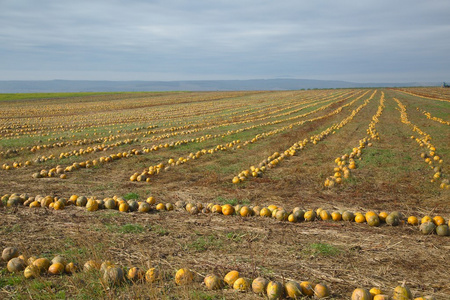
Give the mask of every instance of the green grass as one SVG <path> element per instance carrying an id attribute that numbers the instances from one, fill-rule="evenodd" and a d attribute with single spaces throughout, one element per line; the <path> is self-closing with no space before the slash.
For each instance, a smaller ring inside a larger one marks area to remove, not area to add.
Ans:
<path id="1" fill-rule="evenodd" d="M 335 246 L 329 244 L 323 243 L 311 243 L 313 244 L 309 244 L 305 251 L 308 252 L 312 255 L 332 256 L 338 255 L 341 251 L 340 249 Z"/>
<path id="2" fill-rule="evenodd" d="M 135 234 L 144 232 L 145 228 L 142 225 L 138 224 L 127 224 L 121 225 L 109 224 L 105 224 L 106 229 L 110 232 L 125 234 L 131 233 L 129 234 Z"/>
<path id="3" fill-rule="evenodd" d="M 156 234 L 160 236 L 164 236 L 169 234 L 169 231 L 167 229 L 160 225 L 154 225 L 152 226 L 151 227 L 151 231 L 155 232 Z"/>
<path id="4" fill-rule="evenodd" d="M 207 250 L 212 250 L 221 248 L 223 246 L 223 242 L 215 236 L 214 235 L 211 235 L 207 236 L 201 236 L 186 245 L 187 249 L 193 250 L 197 252 L 203 252 Z"/>
<path id="5" fill-rule="evenodd" d="M 227 204 L 229 204 L 233 206 L 240 204 L 243 205 L 249 205 L 251 202 L 249 200 L 245 199 L 241 200 L 234 198 L 230 199 L 219 196 L 215 200 L 218 204 L 222 205 Z"/>
<path id="6" fill-rule="evenodd" d="M 123 199 L 128 200 L 136 200 L 140 198 L 140 196 L 136 193 L 130 192 L 132 193 L 128 193 L 123 196 Z"/>

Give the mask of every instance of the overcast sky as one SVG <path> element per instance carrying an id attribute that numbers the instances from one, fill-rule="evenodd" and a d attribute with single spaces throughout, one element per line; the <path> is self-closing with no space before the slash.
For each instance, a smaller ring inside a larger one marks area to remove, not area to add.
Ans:
<path id="1" fill-rule="evenodd" d="M 433 82 L 450 81 L 450 0 L 417 1 L 375 0 L 335 1 L 311 0 L 307 1 L 293 0 L 192 0 L 188 1 L 174 0 L 0 0 L 0 80 L 37 80 L 60 79 L 115 80 L 180 80 L 290 78 L 340 80 L 359 82 Z"/>

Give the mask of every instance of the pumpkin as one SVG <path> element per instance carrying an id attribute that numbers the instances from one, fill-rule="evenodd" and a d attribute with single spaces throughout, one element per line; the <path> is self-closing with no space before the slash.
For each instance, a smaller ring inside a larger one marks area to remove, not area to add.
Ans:
<path id="1" fill-rule="evenodd" d="M 155 198 L 151 196 L 146 199 L 146 203 L 150 204 L 151 205 L 155 204 L 156 202 Z"/>
<path id="2" fill-rule="evenodd" d="M 261 210 L 261 207 L 259 206 L 255 206 L 251 209 L 253 210 L 253 215 L 259 215 Z"/>
<path id="3" fill-rule="evenodd" d="M 422 234 L 427 235 L 427 234 L 431 234 L 435 231 L 436 227 L 436 225 L 432 222 L 425 222 L 420 225 L 419 230 L 420 230 Z"/>
<path id="4" fill-rule="evenodd" d="M 263 294 L 266 292 L 267 286 L 269 282 L 268 280 L 262 277 L 258 277 L 254 279 L 252 283 L 252 291 L 257 294 Z"/>
<path id="5" fill-rule="evenodd" d="M 67 260 L 63 257 L 59 255 L 57 256 L 55 256 L 51 261 L 52 264 L 56 263 L 60 263 L 64 265 L 64 267 L 67 263 Z"/>
<path id="6" fill-rule="evenodd" d="M 174 210 L 174 205 L 171 203 L 166 203 L 166 209 L 167 211 L 171 211 Z"/>
<path id="7" fill-rule="evenodd" d="M 392 213 L 390 214 L 386 217 L 386 224 L 390 225 L 391 226 L 398 226 L 399 224 L 399 219 L 397 215 Z"/>
<path id="8" fill-rule="evenodd" d="M 292 214 L 289 214 L 288 219 L 289 222 L 296 223 L 298 219 L 297 218 L 294 214 L 290 213 Z"/>
<path id="9" fill-rule="evenodd" d="M 331 213 L 331 217 L 333 221 L 340 221 L 342 220 L 342 216 L 340 212 L 334 211 L 336 212 Z"/>
<path id="10" fill-rule="evenodd" d="M 432 222 L 433 220 L 431 217 L 426 215 L 427 216 L 422 217 L 420 224 L 421 222 L 421 224 L 424 223 L 428 222 Z"/>
<path id="11" fill-rule="evenodd" d="M 128 212 L 129 210 L 129 204 L 127 202 L 123 202 L 119 204 L 119 211 L 122 212 Z"/>
<path id="12" fill-rule="evenodd" d="M 358 223 L 362 223 L 366 222 L 366 218 L 365 217 L 362 213 L 356 213 L 355 216 L 355 222 Z"/>
<path id="13" fill-rule="evenodd" d="M 279 221 L 286 221 L 288 220 L 288 216 L 289 216 L 285 210 L 277 210 L 275 216 L 275 218 Z"/>
<path id="14" fill-rule="evenodd" d="M 50 260 L 46 258 L 39 258 L 35 260 L 34 260 L 32 264 L 37 267 L 38 267 L 40 272 L 43 273 L 41 272 L 47 271 L 51 264 Z"/>
<path id="15" fill-rule="evenodd" d="M 368 290 L 363 288 L 358 288 L 354 290 L 351 297 L 351 300 L 372 300 L 372 296 Z"/>
<path id="16" fill-rule="evenodd" d="M 387 212 L 383 211 L 378 214 L 378 215 L 380 219 L 381 222 L 385 222 L 386 219 L 388 215 Z"/>
<path id="17" fill-rule="evenodd" d="M 265 207 L 261 209 L 259 215 L 263 217 L 270 217 L 271 215 L 271 211 L 266 207 Z"/>
<path id="18" fill-rule="evenodd" d="M 292 213 L 296 219 L 298 221 L 302 221 L 304 220 L 304 216 L 305 212 L 299 208 L 295 208 L 297 209 L 294 209 Z"/>
<path id="19" fill-rule="evenodd" d="M 78 271 L 78 265 L 72 262 L 71 262 L 67 264 L 66 264 L 65 268 L 65 272 L 68 274 L 72 274 Z"/>
<path id="20" fill-rule="evenodd" d="M 278 209 L 278 206 L 271 204 L 273 205 L 269 205 L 267 208 L 272 212 L 274 211 L 272 210 Z"/>
<path id="21" fill-rule="evenodd" d="M 440 225 L 436 227 L 436 231 L 437 235 L 442 236 L 446 236 L 450 235 L 450 233 L 449 226 L 445 224 L 441 225 Z"/>
<path id="22" fill-rule="evenodd" d="M 251 211 L 249 207 L 248 206 L 244 206 L 239 210 L 239 214 L 243 217 L 246 217 L 251 216 Z"/>
<path id="23" fill-rule="evenodd" d="M 233 215 L 235 211 L 233 206 L 230 205 L 230 204 L 226 204 L 222 206 L 222 211 L 223 215 Z"/>
<path id="24" fill-rule="evenodd" d="M 211 275 L 207 275 L 204 279 L 205 286 L 210 290 L 218 290 L 222 288 L 223 288 L 223 281 L 217 276 L 213 274 L 209 274 Z"/>
<path id="25" fill-rule="evenodd" d="M 303 282 L 301 282 L 300 285 L 302 293 L 303 294 L 307 296 L 312 296 L 314 295 L 314 291 L 313 284 L 311 282 L 305 281 Z"/>
<path id="26" fill-rule="evenodd" d="M 418 223 L 418 218 L 414 216 L 410 216 L 409 218 L 408 216 L 407 223 L 407 224 L 415 226 L 418 225 L 419 221 Z"/>
<path id="27" fill-rule="evenodd" d="M 99 207 L 99 203 L 95 200 L 93 199 L 89 199 L 86 204 L 86 206 L 87 210 L 92 212 L 93 211 L 97 211 Z"/>
<path id="28" fill-rule="evenodd" d="M 403 284 L 402 286 L 397 286 L 394 290 L 392 299 L 395 300 L 408 300 L 412 299 L 412 295 L 411 292 L 408 287 Z"/>
<path id="29" fill-rule="evenodd" d="M 435 224 L 437 226 L 445 224 L 445 219 L 441 216 L 435 216 L 433 219 L 433 221 Z"/>
<path id="30" fill-rule="evenodd" d="M 4 249 L 2 253 L 2 258 L 4 261 L 8 261 L 11 260 L 11 259 L 19 256 L 19 252 L 17 248 L 13 247 L 8 247 Z"/>
<path id="31" fill-rule="evenodd" d="M 314 293 L 316 297 L 320 299 L 320 298 L 324 298 L 329 296 L 330 294 L 329 288 L 324 284 L 316 284 L 315 288 L 314 289 Z"/>
<path id="32" fill-rule="evenodd" d="M 149 268 L 145 274 L 145 280 L 150 283 L 152 283 L 158 280 L 159 276 L 159 272 L 158 269 L 154 268 Z"/>
<path id="33" fill-rule="evenodd" d="M 189 211 L 190 214 L 195 215 L 199 213 L 200 212 L 198 207 L 197 206 L 193 206 Z"/>
<path id="34" fill-rule="evenodd" d="M 241 292 L 245 292 L 249 290 L 251 286 L 251 282 L 249 279 L 240 277 L 242 278 L 238 278 L 233 284 L 233 289 Z"/>
<path id="35" fill-rule="evenodd" d="M 116 201 L 113 199 L 109 198 L 104 200 L 104 205 L 106 209 L 115 209 L 116 207 Z"/>
<path id="36" fill-rule="evenodd" d="M 285 291 L 285 295 L 290 298 L 294 299 L 298 299 L 302 296 L 300 284 L 298 282 L 294 281 L 289 281 L 284 284 Z"/>
<path id="37" fill-rule="evenodd" d="M 327 220 L 331 220 L 331 218 L 332 218 L 330 213 L 326 210 L 322 210 L 320 213 L 320 218 L 325 221 Z"/>
<path id="38" fill-rule="evenodd" d="M 76 202 L 76 206 L 78 206 L 83 207 L 81 206 L 86 206 L 88 200 L 87 199 L 85 196 L 79 196 L 81 197 L 77 197 Z"/>
<path id="39" fill-rule="evenodd" d="M 151 207 L 149 203 L 145 202 L 141 202 L 139 205 L 138 210 L 140 212 L 149 212 L 151 209 Z"/>
<path id="40" fill-rule="evenodd" d="M 221 206 L 217 204 L 215 205 L 213 205 L 211 209 L 212 212 L 215 213 L 220 213 L 218 214 L 222 213 L 222 206 Z"/>
<path id="41" fill-rule="evenodd" d="M 369 215 L 369 216 L 367 219 L 366 217 L 367 223 L 370 227 L 371 226 L 375 226 L 375 227 L 380 225 L 380 220 L 378 216 L 379 215 L 373 214 L 375 215 Z"/>
<path id="42" fill-rule="evenodd" d="M 129 269 L 127 273 L 127 277 L 130 281 L 137 282 L 143 281 L 143 280 L 145 276 L 145 272 L 139 268 L 137 267 L 133 267 Z"/>
<path id="43" fill-rule="evenodd" d="M 284 291 L 283 287 L 281 283 L 276 281 L 270 281 L 267 286 L 267 295 L 269 300 L 282 299 L 283 295 L 283 291 Z"/>
<path id="44" fill-rule="evenodd" d="M 99 270 L 103 273 L 106 272 L 106 271 L 109 267 L 114 266 L 113 262 L 109 261 L 103 261 L 100 266 Z"/>
<path id="45" fill-rule="evenodd" d="M 344 211 L 342 214 L 342 219 L 345 221 L 353 222 L 355 217 L 353 213 L 348 211 Z"/>
<path id="46" fill-rule="evenodd" d="M 24 277 L 28 279 L 30 279 L 38 277 L 40 274 L 39 268 L 37 266 L 31 265 L 29 266 L 27 266 L 24 271 Z"/>
<path id="47" fill-rule="evenodd" d="M 26 267 L 26 262 L 21 259 L 17 257 L 10 259 L 7 264 L 7 270 L 10 272 L 19 272 L 23 271 Z"/>
<path id="48" fill-rule="evenodd" d="M 225 275 L 224 280 L 229 286 L 233 286 L 234 282 L 239 278 L 239 272 L 235 270 L 232 270 Z"/>
<path id="49" fill-rule="evenodd" d="M 368 211 L 365 215 L 366 221 L 368 217 L 373 215 L 377 215 L 378 216 L 374 211 Z"/>
<path id="50" fill-rule="evenodd" d="M 310 210 L 310 211 L 305 212 L 304 217 L 305 221 L 314 221 L 316 218 L 316 213 L 314 211 Z"/>
<path id="51" fill-rule="evenodd" d="M 89 272 L 95 270 L 100 270 L 101 265 L 97 262 L 93 260 L 89 260 L 84 264 L 83 269 L 85 272 Z"/>
<path id="52" fill-rule="evenodd" d="M 51 264 L 48 270 L 48 273 L 51 275 L 59 275 L 63 273 L 65 269 L 64 265 L 61 263 L 58 262 Z"/>
<path id="53" fill-rule="evenodd" d="M 116 266 L 112 266 L 108 268 L 107 269 L 103 275 L 103 281 L 107 284 L 112 285 L 116 285 L 120 284 L 125 281 L 124 273 L 122 269 L 122 268 Z"/>
<path id="54" fill-rule="evenodd" d="M 192 282 L 194 278 L 194 273 L 188 269 L 186 268 L 182 268 L 177 271 L 175 277 L 175 281 L 177 285 L 186 285 Z"/>

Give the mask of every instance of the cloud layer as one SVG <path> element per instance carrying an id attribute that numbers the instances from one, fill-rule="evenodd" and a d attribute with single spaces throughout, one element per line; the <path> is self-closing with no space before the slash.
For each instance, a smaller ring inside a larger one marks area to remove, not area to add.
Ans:
<path id="1" fill-rule="evenodd" d="M 184 80 L 207 79 L 292 78 L 328 79 L 362 82 L 450 81 L 450 2 L 446 0 L 424 1 L 371 1 L 303 1 L 289 0 L 285 1 L 209 0 L 190 1 L 172 0 L 158 1 L 132 0 L 62 1 L 2 0 L 0 6 L 0 80 L 80 79 L 101 80 Z"/>

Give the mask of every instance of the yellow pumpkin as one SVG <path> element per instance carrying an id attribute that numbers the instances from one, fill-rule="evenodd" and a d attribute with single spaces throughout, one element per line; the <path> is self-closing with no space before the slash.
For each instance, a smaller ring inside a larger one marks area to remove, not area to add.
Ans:
<path id="1" fill-rule="evenodd" d="M 290 298 L 294 299 L 298 299 L 302 297 L 301 287 L 299 283 L 295 281 L 289 281 L 285 283 L 285 295 Z"/>
<path id="2" fill-rule="evenodd" d="M 188 269 L 186 268 L 182 268 L 177 271 L 175 277 L 175 281 L 177 285 L 185 285 L 189 284 L 193 281 L 194 277 L 194 273 Z"/>
<path id="3" fill-rule="evenodd" d="M 300 285 L 302 293 L 303 294 L 307 296 L 313 296 L 314 294 L 314 292 L 313 283 L 306 281 L 304 281 L 300 283 Z"/>
<path id="4" fill-rule="evenodd" d="M 149 268 L 145 274 L 145 280 L 150 283 L 152 283 L 159 279 L 159 271 L 155 268 L 150 268 L 150 270 Z"/>
<path id="5" fill-rule="evenodd" d="M 324 284 L 317 284 L 314 289 L 314 293 L 316 297 L 320 299 L 320 298 L 324 298 L 329 296 L 330 294 L 329 288 Z"/>
<path id="6" fill-rule="evenodd" d="M 222 206 L 222 211 L 223 215 L 233 215 L 235 211 L 233 206 L 229 205 L 230 204 L 226 204 Z"/>
<path id="7" fill-rule="evenodd" d="M 265 207 L 261 209 L 260 212 L 260 216 L 265 217 L 269 217 L 271 216 L 271 212 L 269 208 Z"/>
<path id="8" fill-rule="evenodd" d="M 62 263 L 56 262 L 49 266 L 48 273 L 51 275 L 59 275 L 63 273 L 65 269 L 64 265 Z"/>
<path id="9" fill-rule="evenodd" d="M 221 279 L 217 276 L 213 274 L 209 275 L 207 275 L 204 279 L 205 286 L 210 290 L 218 290 L 222 288 L 223 288 L 223 283 Z"/>
<path id="10" fill-rule="evenodd" d="M 418 218 L 414 216 L 410 216 L 409 218 L 408 216 L 407 223 L 408 224 L 415 226 L 419 224 Z"/>
<path id="11" fill-rule="evenodd" d="M 331 220 L 331 218 L 332 218 L 330 213 L 326 210 L 322 210 L 320 213 L 320 218 L 325 221 L 327 220 Z"/>
<path id="12" fill-rule="evenodd" d="M 363 288 L 358 288 L 354 290 L 351 297 L 351 300 L 372 300 L 372 296 L 368 290 Z"/>
<path id="13" fill-rule="evenodd" d="M 333 212 L 331 215 L 333 221 L 340 221 L 342 220 L 342 216 L 341 213 L 337 212 Z"/>
<path id="14" fill-rule="evenodd" d="M 241 292 L 245 292 L 249 290 L 251 286 L 251 282 L 249 279 L 240 277 L 242 278 L 238 278 L 233 284 L 233 289 Z"/>
<path id="15" fill-rule="evenodd" d="M 358 214 L 355 214 L 355 222 L 358 223 L 364 223 L 366 221 L 365 216 L 360 213 L 356 213 Z"/>
<path id="16" fill-rule="evenodd" d="M 270 281 L 267 286 L 267 295 L 269 300 L 271 300 L 282 299 L 283 295 L 283 291 L 284 291 L 283 287 L 281 283 L 276 281 Z"/>
<path id="17" fill-rule="evenodd" d="M 30 279 L 38 277 L 40 274 L 39 268 L 37 266 L 31 265 L 29 266 L 27 266 L 24 271 L 24 277 L 28 279 Z"/>
<path id="18" fill-rule="evenodd" d="M 45 258 L 39 258 L 35 260 L 34 260 L 32 264 L 38 268 L 41 273 L 47 271 L 50 266 L 51 263 L 49 259 Z"/>
<path id="19" fill-rule="evenodd" d="M 93 199 L 89 199 L 87 202 L 86 206 L 87 210 L 92 212 L 93 211 L 97 211 L 99 207 L 99 206 L 97 201 Z"/>
<path id="20" fill-rule="evenodd" d="M 377 294 L 379 295 L 375 295 L 373 298 L 373 300 L 390 300 L 390 297 L 388 295 L 384 294 Z"/>
<path id="21" fill-rule="evenodd" d="M 258 277 L 252 281 L 252 289 L 254 293 L 259 294 L 263 294 L 266 292 L 267 286 L 269 282 L 268 280 L 262 277 Z"/>
<path id="22" fill-rule="evenodd" d="M 126 202 L 122 202 L 119 206 L 119 211 L 122 212 L 128 212 L 129 208 L 129 204 Z"/>
<path id="23" fill-rule="evenodd" d="M 133 267 L 129 269 L 127 273 L 127 278 L 132 281 L 134 282 L 138 282 L 143 281 L 143 280 L 145 276 L 145 272 L 139 268 L 137 267 Z"/>
<path id="24" fill-rule="evenodd" d="M 239 278 L 239 272 L 235 270 L 232 270 L 225 275 L 224 280 L 229 286 L 233 286 L 234 282 Z"/>
<path id="25" fill-rule="evenodd" d="M 394 290 L 392 299 L 395 300 L 408 300 L 412 299 L 412 295 L 411 292 L 407 286 L 403 285 L 401 286 L 397 286 Z"/>

